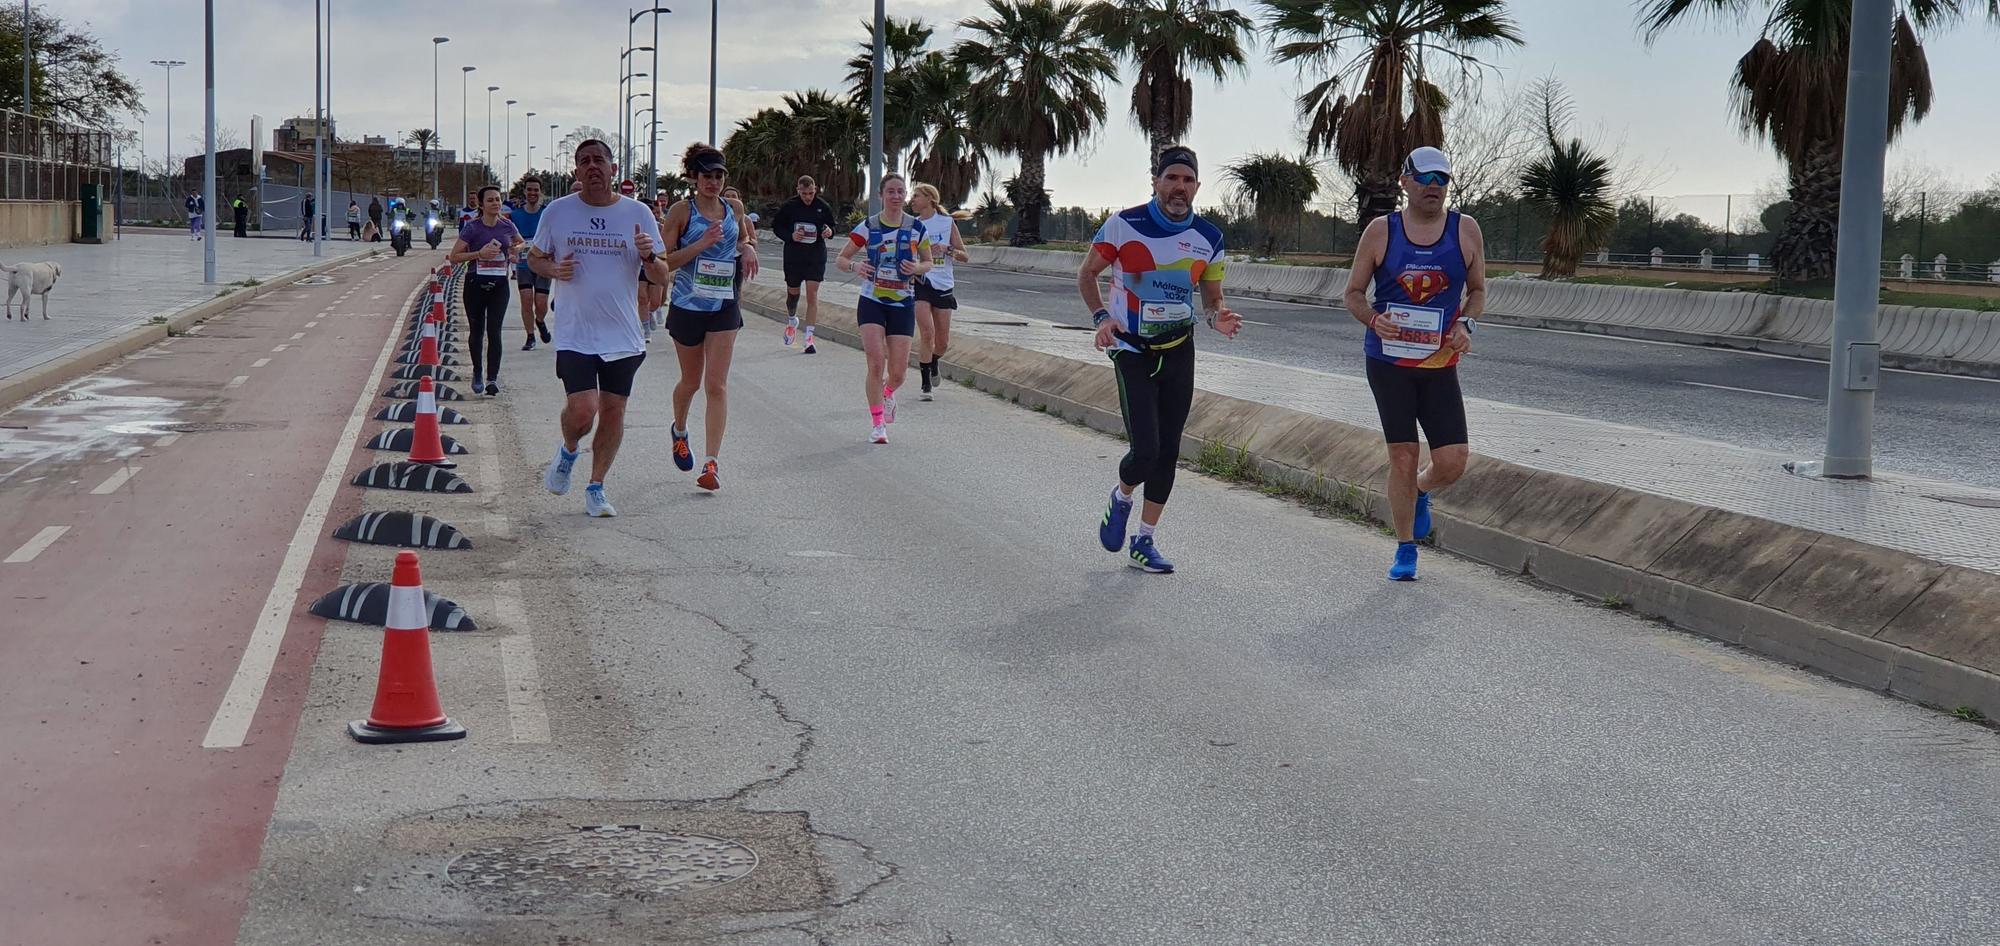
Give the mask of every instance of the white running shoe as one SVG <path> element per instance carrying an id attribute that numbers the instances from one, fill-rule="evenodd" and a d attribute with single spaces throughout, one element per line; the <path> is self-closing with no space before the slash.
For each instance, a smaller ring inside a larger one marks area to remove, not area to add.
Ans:
<path id="1" fill-rule="evenodd" d="M 883 400 L 884 422 L 885 425 L 894 424 L 896 413 L 896 402 L 893 395 L 885 395 Z"/>
<path id="2" fill-rule="evenodd" d="M 594 483 L 587 487 L 585 497 L 585 511 L 588 516 L 605 518 L 616 517 L 617 513 L 615 509 L 606 498 L 603 485 Z"/>
<path id="3" fill-rule="evenodd" d="M 885 426 L 881 425 L 877 425 L 872 428 L 870 439 L 873 444 L 887 444 L 888 440 Z"/>
<path id="4" fill-rule="evenodd" d="M 559 446 L 558 454 L 549 463 L 545 469 L 544 478 L 544 486 L 550 492 L 556 495 L 565 495 L 570 486 L 572 470 L 577 456 L 565 456 L 565 451 Z"/>

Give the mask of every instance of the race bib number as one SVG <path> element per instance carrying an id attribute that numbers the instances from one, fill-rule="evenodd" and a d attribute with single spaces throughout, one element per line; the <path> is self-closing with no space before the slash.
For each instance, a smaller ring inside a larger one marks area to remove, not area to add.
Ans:
<path id="1" fill-rule="evenodd" d="M 697 298 L 722 301 L 727 301 L 734 298 L 734 283 L 735 265 L 733 260 L 698 259 L 695 277 L 695 294 Z"/>
<path id="2" fill-rule="evenodd" d="M 820 235 L 818 227 L 810 223 L 795 223 L 793 231 L 792 242 L 800 244 L 814 244 L 818 242 Z"/>
<path id="3" fill-rule="evenodd" d="M 510 265 L 508 260 L 504 258 L 496 260 L 478 259 L 475 263 L 475 274 L 482 276 L 506 276 Z"/>
<path id="4" fill-rule="evenodd" d="M 910 281 L 900 272 L 900 262 L 902 258 L 898 248 L 885 246 L 878 256 L 880 263 L 876 266 L 873 283 L 880 290 L 899 294 L 908 291 Z"/>
<path id="5" fill-rule="evenodd" d="M 1160 303 L 1141 303 L 1139 333 L 1143 337 L 1149 337 L 1181 329 L 1192 323 L 1193 319 L 1191 306 L 1185 303 L 1164 302 Z"/>
<path id="6" fill-rule="evenodd" d="M 1382 352 L 1387 356 L 1399 359 L 1424 360 L 1438 352 L 1442 346 L 1445 315 L 1443 309 L 1390 303 L 1386 308 L 1386 313 L 1398 330 L 1398 339 L 1381 339 Z"/>

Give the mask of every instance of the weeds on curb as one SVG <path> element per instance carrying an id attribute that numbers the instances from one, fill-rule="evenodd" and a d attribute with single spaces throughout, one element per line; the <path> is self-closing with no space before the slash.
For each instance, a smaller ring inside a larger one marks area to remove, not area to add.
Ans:
<path id="1" fill-rule="evenodd" d="M 162 315 L 151 317 L 148 321 L 148 325 L 159 325 L 166 324 L 169 320 L 167 316 Z"/>
<path id="2" fill-rule="evenodd" d="M 1987 719 L 1979 709 L 1969 706 L 1959 706 L 1952 710 L 1950 714 L 1954 718 L 1972 722 L 1981 723 L 1987 722 Z"/>
<path id="3" fill-rule="evenodd" d="M 1630 605 L 1621 595 L 1606 595 L 1601 599 L 1601 603 L 1605 608 L 1613 610 L 1624 610 L 1629 609 Z"/>
<path id="4" fill-rule="evenodd" d="M 1355 485 L 1331 482 L 1322 475 L 1315 475 L 1310 484 L 1302 485 L 1262 473 L 1246 447 L 1233 447 L 1211 441 L 1190 464 L 1196 471 L 1216 478 L 1251 487 L 1268 496 L 1290 500 L 1317 514 L 1377 528 L 1385 534 L 1393 535 L 1393 531 L 1376 523 L 1368 514 L 1365 493 Z"/>

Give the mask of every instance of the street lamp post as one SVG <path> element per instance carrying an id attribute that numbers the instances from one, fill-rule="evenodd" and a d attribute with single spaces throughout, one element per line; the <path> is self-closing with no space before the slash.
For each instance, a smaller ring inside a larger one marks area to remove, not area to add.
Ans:
<path id="1" fill-rule="evenodd" d="M 475 66 L 462 66 L 462 102 L 461 107 L 462 121 L 461 134 L 462 150 L 469 153 L 469 125 L 468 112 L 469 90 L 469 75 L 476 70 Z M 467 160 L 469 154 L 461 153 L 461 184 L 460 195 L 466 194 L 468 188 L 467 173 Z"/>
<path id="2" fill-rule="evenodd" d="M 561 173 L 561 157 L 556 150 L 556 132 L 560 126 L 556 123 L 550 123 L 549 128 L 550 140 L 549 151 L 553 173 Z"/>
<path id="3" fill-rule="evenodd" d="M 506 129 L 504 135 L 504 139 L 506 143 L 505 158 L 505 175 L 502 181 L 503 187 L 510 187 L 513 180 L 511 161 L 513 155 L 511 141 L 511 112 L 514 105 L 518 104 L 518 100 L 510 99 L 505 101 L 506 108 L 505 113 Z"/>
<path id="4" fill-rule="evenodd" d="M 875 0 L 874 10 L 873 59 L 871 82 L 871 103 L 869 177 L 870 208 L 878 212 L 882 209 L 880 193 L 882 175 L 884 84 L 886 38 L 885 33 L 885 0 Z"/>
<path id="5" fill-rule="evenodd" d="M 322 25 L 322 2 L 315 0 L 315 172 L 313 182 L 314 202 L 318 202 L 324 173 L 325 135 L 323 38 Z M 315 206 L 315 212 L 306 222 L 311 231 L 314 257 L 323 256 L 323 240 L 318 216 L 326 212 L 326 208 Z"/>
<path id="6" fill-rule="evenodd" d="M 215 82 L 214 23 L 213 0 L 204 0 L 205 28 L 205 157 L 203 183 L 204 231 L 204 284 L 213 285 L 217 282 L 216 235 L 215 216 L 218 211 L 216 188 L 215 127 Z"/>
<path id="7" fill-rule="evenodd" d="M 532 120 L 538 113 L 531 111 L 526 111 L 524 118 L 524 133 L 527 173 L 533 173 L 534 168 L 532 154 L 533 150 L 532 137 Z"/>
<path id="8" fill-rule="evenodd" d="M 717 54 L 719 31 L 719 0 L 711 0 L 711 57 L 708 136 L 709 143 L 714 146 L 717 136 Z M 877 0 L 877 35 L 880 36 L 880 25 L 882 0 Z"/>
<path id="9" fill-rule="evenodd" d="M 440 198 L 438 180 L 438 153 L 440 143 L 438 99 L 438 47 L 449 41 L 449 37 L 432 37 L 434 46 L 433 95 L 433 123 L 430 129 L 431 139 L 429 146 L 431 169 L 432 199 Z"/>
<path id="10" fill-rule="evenodd" d="M 486 105 L 487 143 L 484 156 L 485 169 L 489 175 L 489 183 L 491 176 L 490 158 L 492 145 L 491 134 L 491 118 L 492 94 L 500 88 L 496 85 L 489 85 L 487 88 L 488 96 Z"/>
<path id="11" fill-rule="evenodd" d="M 671 14 L 670 8 L 657 6 L 632 14 L 628 20 L 628 46 L 632 43 L 631 26 L 640 17 L 649 15 L 653 16 L 653 52 L 651 68 L 651 91 L 654 103 L 659 101 L 658 83 L 660 74 L 659 61 L 659 14 Z M 648 198 L 657 197 L 657 144 L 656 135 L 649 141 L 648 154 L 648 165 L 653 168 L 652 180 L 648 183 Z"/>
<path id="12" fill-rule="evenodd" d="M 171 131 L 172 106 L 171 89 L 171 72 L 173 68 L 185 65 L 186 61 L 174 60 L 152 60 L 151 64 L 162 67 L 166 75 L 166 129 L 164 167 L 164 179 L 171 179 L 171 146 L 172 142 Z"/>
<path id="13" fill-rule="evenodd" d="M 621 115 L 619 132 L 621 139 L 621 167 L 629 166 L 631 157 L 630 150 L 630 129 L 623 124 L 625 115 L 629 113 L 632 96 L 627 91 L 631 80 L 647 76 L 647 73 L 629 73 L 629 58 L 633 52 L 653 51 L 653 46 L 627 48 L 620 55 L 619 107 Z"/>

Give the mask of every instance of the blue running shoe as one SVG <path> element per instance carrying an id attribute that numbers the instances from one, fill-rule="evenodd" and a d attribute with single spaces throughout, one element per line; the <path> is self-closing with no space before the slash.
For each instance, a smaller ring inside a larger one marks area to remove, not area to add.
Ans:
<path id="1" fill-rule="evenodd" d="M 579 454 L 571 452 L 559 445 L 558 452 L 545 469 L 544 478 L 544 485 L 547 490 L 556 495 L 565 495 L 570 486 L 572 468 Z"/>
<path id="2" fill-rule="evenodd" d="M 1153 539 L 1149 536 L 1132 536 L 1127 562 L 1131 567 L 1139 568 L 1150 573 L 1163 574 L 1170 574 L 1174 572 L 1174 565 L 1157 551 Z"/>
<path id="3" fill-rule="evenodd" d="M 689 434 L 685 431 L 674 431 L 670 426 L 670 434 L 672 438 L 672 451 L 673 459 L 677 467 L 683 471 L 693 471 L 694 463 L 689 444 Z"/>
<path id="4" fill-rule="evenodd" d="M 599 483 L 592 483 L 586 487 L 586 514 L 591 517 L 599 517 L 608 518 L 617 516 L 616 510 L 608 501 L 605 496 L 603 484 Z"/>
<path id="5" fill-rule="evenodd" d="M 1102 518 L 1100 526 L 1100 542 L 1106 551 L 1116 552 L 1124 547 L 1130 514 L 1135 504 L 1132 500 L 1119 500 L 1114 496 L 1109 502 L 1108 507 Z"/>
<path id="6" fill-rule="evenodd" d="M 1413 527 L 1413 538 L 1420 541 L 1430 535 L 1432 528 L 1432 523 L 1430 495 L 1426 492 L 1419 492 L 1415 504 L 1415 511 Z"/>
<path id="7" fill-rule="evenodd" d="M 1398 543 L 1393 566 L 1389 569 L 1388 578 L 1393 581 L 1413 581 L 1417 579 L 1417 569 L 1418 547 L 1415 542 Z"/>

